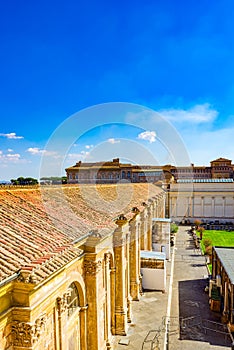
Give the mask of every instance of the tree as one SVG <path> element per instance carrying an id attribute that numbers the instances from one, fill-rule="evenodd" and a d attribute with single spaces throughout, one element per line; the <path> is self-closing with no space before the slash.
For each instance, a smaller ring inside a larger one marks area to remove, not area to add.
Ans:
<path id="1" fill-rule="evenodd" d="M 23 186 L 28 185 L 36 185 L 38 184 L 38 180 L 34 178 L 29 177 L 25 178 L 23 177 L 19 177 L 16 179 L 11 179 L 11 184 L 14 185 L 19 185 Z"/>
<path id="2" fill-rule="evenodd" d="M 172 233 L 176 233 L 178 230 L 178 226 L 174 223 L 172 223 L 171 226 L 170 232 Z"/>

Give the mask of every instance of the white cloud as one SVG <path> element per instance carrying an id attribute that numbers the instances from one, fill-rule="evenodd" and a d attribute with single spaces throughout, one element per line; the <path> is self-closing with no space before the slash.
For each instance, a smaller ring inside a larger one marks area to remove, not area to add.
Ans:
<path id="1" fill-rule="evenodd" d="M 3 133 L 0 133 L 0 136 L 5 137 L 8 139 L 22 139 L 25 137 L 21 136 L 17 136 L 15 132 L 10 132 L 12 133 L 5 133 L 7 134 Z"/>
<path id="2" fill-rule="evenodd" d="M 86 145 L 85 147 L 86 149 L 90 149 L 94 147 L 93 145 Z"/>
<path id="3" fill-rule="evenodd" d="M 80 160 L 84 160 L 89 157 L 90 153 L 91 152 L 86 151 L 82 151 L 79 153 L 70 153 L 66 156 L 70 159 L 78 161 Z"/>
<path id="4" fill-rule="evenodd" d="M 27 149 L 27 153 L 28 152 L 32 155 L 37 155 L 54 156 L 56 159 L 58 156 L 57 152 L 52 151 L 48 151 L 44 149 L 42 149 L 35 147 L 31 147 Z"/>
<path id="5" fill-rule="evenodd" d="M 216 118 L 218 116 L 218 112 L 214 109 L 212 109 L 211 105 L 208 103 L 203 103 L 205 104 L 196 105 L 187 110 L 183 109 L 171 109 L 159 110 L 158 113 L 162 116 L 166 118 L 168 120 L 174 122 L 188 122 L 196 124 L 203 123 L 213 122 Z"/>
<path id="6" fill-rule="evenodd" d="M 9 152 L 13 152 L 13 149 L 8 148 L 7 151 Z"/>
<path id="7" fill-rule="evenodd" d="M 10 163 L 25 163 L 26 161 L 25 159 L 21 159 L 21 155 L 18 153 L 4 154 L 3 151 L 0 151 L 0 159 L 1 163 L 5 164 Z"/>
<path id="8" fill-rule="evenodd" d="M 156 132 L 154 131 L 147 131 L 140 133 L 137 138 L 140 139 L 148 141 L 151 143 L 155 142 L 156 140 Z"/>
<path id="9" fill-rule="evenodd" d="M 110 138 L 106 141 L 109 143 L 113 144 L 120 143 L 120 140 L 117 140 L 113 138 Z"/>
<path id="10" fill-rule="evenodd" d="M 31 147 L 27 149 L 27 153 L 28 152 L 33 155 L 40 155 L 45 153 L 45 150 L 37 148 L 38 147 L 31 148 L 33 147 Z"/>

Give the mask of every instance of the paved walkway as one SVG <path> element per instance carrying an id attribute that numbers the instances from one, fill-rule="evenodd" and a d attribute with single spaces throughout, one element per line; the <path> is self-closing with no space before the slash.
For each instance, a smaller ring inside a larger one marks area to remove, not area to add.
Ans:
<path id="1" fill-rule="evenodd" d="M 209 310 L 208 295 L 204 291 L 207 282 L 206 278 L 208 274 L 205 262 L 205 258 L 201 254 L 199 250 L 195 250 L 193 240 L 188 231 L 190 227 L 181 226 L 177 234 L 174 250 L 174 269 L 172 260 L 167 263 L 167 288 L 166 293 L 152 291 L 144 293 L 139 302 L 133 302 L 133 322 L 129 326 L 128 332 L 126 337 L 116 336 L 114 338 L 113 349 L 118 350 L 141 350 L 144 339 L 150 330 L 156 330 L 162 328 L 162 321 L 163 317 L 168 316 L 168 301 L 171 300 L 170 317 L 170 326 L 167 338 L 164 331 L 160 331 L 159 345 L 153 349 L 164 350 L 188 350 L 192 349 L 211 350 L 225 350 L 230 349 L 230 340 L 225 341 L 225 337 L 221 335 L 217 336 L 213 331 L 206 334 L 198 327 L 184 328 L 182 334 L 178 322 L 179 317 L 187 318 L 192 317 L 195 321 L 200 318 L 217 322 L 220 322 L 220 315 Z M 144 346 L 143 350 L 151 349 L 149 343 Z M 118 344 L 121 340 L 126 342 L 127 345 Z M 171 277 L 171 266 L 173 269 L 173 273 Z M 170 281 L 173 282 L 170 289 Z M 172 296 L 169 290 L 172 289 Z"/>
<path id="2" fill-rule="evenodd" d="M 220 318 L 220 314 L 210 311 L 208 294 L 204 291 L 207 284 L 208 271 L 205 262 L 205 258 L 200 251 L 195 249 L 192 236 L 188 233 L 189 227 L 180 227 L 176 240 L 174 267 L 174 274 L 172 298 L 172 305 L 171 312 L 172 322 L 180 317 L 185 318 L 189 318 L 196 323 L 202 319 L 217 322 L 221 322 Z M 219 350 L 230 349 L 230 338 L 225 339 L 225 336 L 218 334 L 213 331 L 208 331 L 206 335 L 201 327 L 192 326 L 179 332 L 172 328 L 172 333 L 169 332 L 169 344 L 168 348 L 171 350 L 185 350 L 194 348 L 204 350 Z"/>

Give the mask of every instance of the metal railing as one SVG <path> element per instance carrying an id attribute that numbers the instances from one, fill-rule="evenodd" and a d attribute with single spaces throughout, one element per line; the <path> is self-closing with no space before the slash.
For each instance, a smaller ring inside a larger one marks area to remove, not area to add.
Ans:
<path id="1" fill-rule="evenodd" d="M 179 332 L 192 331 L 196 328 L 201 332 L 205 334 L 208 332 L 212 332 L 223 337 L 224 335 L 226 343 L 229 339 L 231 342 L 231 344 L 234 344 L 234 338 L 227 324 L 225 324 L 201 318 L 201 316 L 197 315 L 196 316 L 186 317 L 188 318 L 176 317 L 171 317 L 163 316 L 161 326 L 157 329 L 149 331 L 144 339 L 141 350 L 145 350 L 146 348 L 145 346 L 148 345 L 147 349 L 154 350 L 160 350 L 160 338 L 163 332 L 167 332 L 168 337 L 171 334 Z"/>

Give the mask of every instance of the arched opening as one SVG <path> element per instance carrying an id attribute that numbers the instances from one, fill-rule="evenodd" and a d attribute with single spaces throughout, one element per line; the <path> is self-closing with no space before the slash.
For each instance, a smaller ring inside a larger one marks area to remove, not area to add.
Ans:
<path id="1" fill-rule="evenodd" d="M 58 327 L 55 328 L 58 330 L 58 349 L 75 350 L 86 350 L 86 311 L 87 307 L 84 303 L 84 298 L 83 289 L 79 282 L 71 280 L 70 284 L 68 286 L 65 291 L 61 296 L 57 298 L 57 317 Z"/>
<path id="2" fill-rule="evenodd" d="M 74 282 L 69 286 L 68 291 L 67 304 L 68 314 L 68 318 L 76 311 L 80 304 L 79 300 L 79 296 L 77 288 Z"/>

